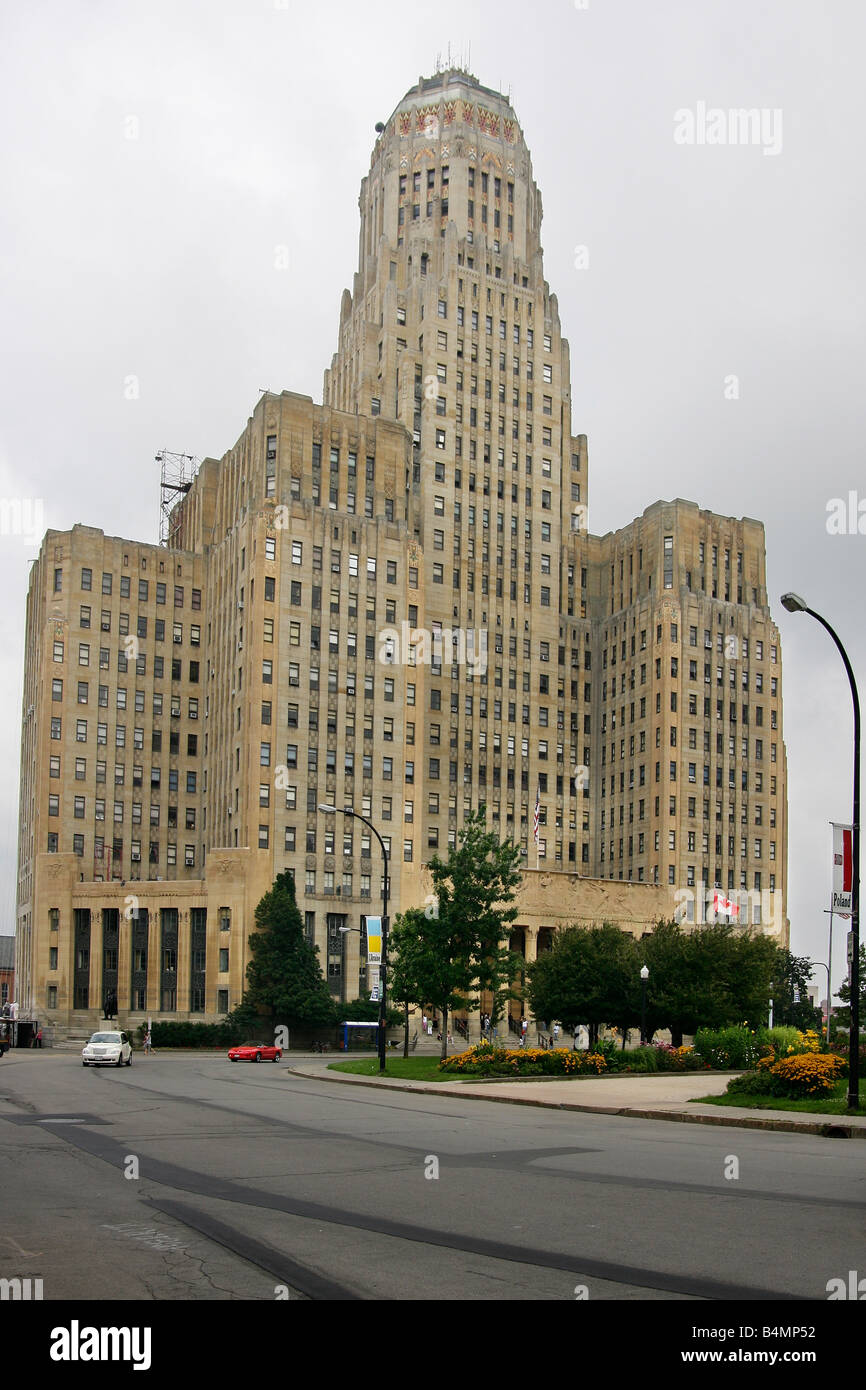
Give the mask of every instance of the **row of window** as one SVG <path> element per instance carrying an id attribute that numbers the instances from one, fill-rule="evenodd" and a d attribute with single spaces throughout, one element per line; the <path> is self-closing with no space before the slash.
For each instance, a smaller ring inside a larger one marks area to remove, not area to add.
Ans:
<path id="1" fill-rule="evenodd" d="M 167 785 L 169 792 L 178 791 L 180 774 L 177 768 L 170 768 L 167 783 L 162 784 L 160 768 L 151 769 L 150 786 Z M 95 784 L 107 783 L 107 761 L 97 759 L 95 763 Z M 114 786 L 122 786 L 126 784 L 126 763 L 114 763 Z M 143 765 L 133 765 L 131 769 L 131 784 L 134 788 L 144 785 L 144 772 Z M 61 777 L 61 759 L 59 755 L 51 755 L 49 759 L 49 773 L 51 780 Z M 75 780 L 81 781 L 87 779 L 87 759 L 75 757 Z M 197 774 L 192 772 L 188 776 L 192 781 L 187 780 L 187 791 L 194 793 L 196 789 L 195 779 Z"/>
<path id="2" fill-rule="evenodd" d="M 135 664 L 136 674 L 144 675 L 147 671 L 146 654 L 129 655 L 126 651 L 122 650 L 117 653 L 117 672 L 126 673 L 131 659 Z M 64 638 L 53 640 L 52 656 L 55 664 L 63 664 L 66 658 Z M 170 680 L 179 681 L 183 679 L 182 662 L 181 658 L 172 658 L 170 664 Z M 163 679 L 165 674 L 165 658 L 155 655 L 153 671 L 155 679 Z M 188 680 L 193 683 L 199 682 L 200 664 L 198 660 L 188 662 Z M 90 666 L 90 644 L 79 644 L 79 664 L 86 667 Z M 110 648 L 99 648 L 99 669 L 110 669 Z M 137 639 L 131 637 L 129 642 L 134 643 Z"/>
<path id="3" fill-rule="evenodd" d="M 637 786 L 643 786 L 647 784 L 646 766 L 642 763 L 637 770 L 638 779 Z M 669 780 L 675 783 L 678 779 L 678 763 L 673 759 L 669 764 Z M 698 783 L 697 764 L 688 763 L 688 782 Z M 702 785 L 707 786 L 711 785 L 711 766 L 706 763 L 703 767 Z M 763 740 L 757 739 L 755 743 L 755 760 L 762 761 L 764 757 Z M 743 791 L 749 790 L 749 773 L 747 769 L 740 769 L 741 786 Z M 716 787 L 723 787 L 723 767 L 716 767 L 715 783 Z M 735 787 L 736 769 L 732 766 L 728 771 L 728 787 Z M 774 742 L 770 747 L 770 761 L 774 764 L 777 760 L 777 746 Z M 658 783 L 661 779 L 661 763 L 656 761 L 654 781 Z M 629 770 L 629 790 L 635 786 L 635 768 Z M 625 772 L 620 772 L 620 791 L 624 791 L 625 781 Z M 611 774 L 610 782 L 611 796 L 615 790 L 615 775 Z M 601 767 L 606 766 L 606 745 L 602 750 Z M 605 796 L 605 778 L 602 778 L 602 796 Z"/>
<path id="4" fill-rule="evenodd" d="M 50 737 L 52 741 L 63 741 L 62 716 L 53 716 L 50 721 Z M 85 743 L 89 741 L 88 719 L 77 719 L 76 724 L 76 742 Z M 96 743 L 100 746 L 108 745 L 108 723 L 96 722 Z M 127 726 L 119 724 L 115 728 L 115 747 L 122 748 L 127 746 Z M 145 729 L 141 727 L 134 727 L 132 747 L 138 751 L 144 748 Z M 151 751 L 161 751 L 163 747 L 162 731 L 154 728 L 151 732 Z M 180 755 L 179 733 L 170 730 L 168 750 L 171 754 Z M 189 734 L 187 738 L 187 755 L 197 756 L 197 735 Z"/>
<path id="5" fill-rule="evenodd" d="M 755 838 L 752 845 L 752 858 L 759 859 L 763 857 L 763 839 Z M 667 848 L 670 853 L 676 852 L 676 830 L 669 830 L 667 836 Z M 687 852 L 692 853 L 696 852 L 696 832 L 689 831 L 687 835 Z M 749 858 L 748 837 L 743 835 L 740 839 L 740 858 Z M 646 846 L 646 835 L 642 832 L 637 835 L 637 853 L 644 854 Z M 661 831 L 655 830 L 653 838 L 653 851 L 659 853 L 661 846 Z M 728 855 L 735 855 L 735 835 L 728 835 Z M 722 854 L 723 837 L 718 834 L 715 838 L 715 851 L 717 855 Z M 768 841 L 769 847 L 769 859 L 776 860 L 776 840 Z M 709 834 L 704 832 L 702 850 L 705 855 L 709 853 Z M 628 856 L 632 857 L 634 853 L 634 836 L 628 835 Z M 610 858 L 614 857 L 614 840 L 610 840 Z M 619 853 L 622 858 L 623 837 L 619 839 Z"/>
<path id="6" fill-rule="evenodd" d="M 729 661 L 748 661 L 750 656 L 750 639 L 733 634 L 719 632 L 716 636 L 715 646 L 719 654 L 724 654 Z M 602 653 L 603 667 L 607 668 L 609 651 L 611 667 L 617 664 L 617 644 L 615 640 L 609 649 L 605 646 Z M 753 659 L 763 662 L 765 645 L 763 640 L 757 638 L 754 642 Z M 703 645 L 706 650 L 712 650 L 714 645 L 711 630 L 705 629 L 703 635 Z M 698 647 L 698 628 L 692 625 L 689 629 L 689 646 Z M 670 623 L 670 640 L 675 645 L 678 640 L 678 623 Z M 778 652 L 776 644 L 769 644 L 769 657 L 772 664 L 777 664 Z M 647 629 L 642 629 L 640 633 L 640 652 L 647 649 Z M 624 637 L 620 644 L 620 660 L 627 661 L 627 643 Z M 636 655 L 636 633 L 631 636 L 630 655 Z M 656 642 L 661 641 L 663 628 L 659 622 L 656 629 Z M 604 640 L 608 641 L 608 635 L 605 631 Z M 691 663 L 696 672 L 696 665 Z"/>
<path id="7" fill-rule="evenodd" d="M 689 819 L 696 819 L 696 796 L 689 796 L 687 802 Z M 754 823 L 758 825 L 763 824 L 763 805 L 759 803 L 754 806 Z M 677 801 L 676 795 L 670 795 L 669 800 L 669 815 L 675 818 Z M 716 822 L 721 822 L 723 817 L 723 801 L 716 800 Z M 645 799 L 638 801 L 638 822 L 645 819 Z M 741 807 L 741 824 L 748 824 L 748 805 L 745 801 Z M 769 812 L 769 822 L 771 829 L 776 827 L 776 809 L 774 805 Z M 710 811 L 710 802 L 706 798 L 703 802 L 703 818 L 709 821 Z M 735 806 L 732 800 L 728 809 L 728 819 L 731 824 L 735 822 Z M 629 824 L 634 822 L 634 803 L 629 802 Z M 601 826 L 602 832 L 606 827 L 606 810 L 601 808 Z M 624 805 L 619 806 L 619 823 L 621 827 L 624 823 Z M 660 798 L 655 796 L 655 816 L 659 817 Z M 611 830 L 615 824 L 614 808 L 611 808 L 610 826 Z M 775 776 L 771 780 L 771 794 L 775 795 Z M 759 785 L 755 789 L 758 793 L 764 789 L 761 780 Z"/>
<path id="8" fill-rule="evenodd" d="M 106 871 L 112 862 L 119 865 L 123 858 L 123 840 L 113 840 L 110 856 L 105 847 L 105 841 L 97 837 L 94 841 L 94 865 L 97 873 L 101 866 Z M 196 845 L 187 843 L 184 847 L 183 867 L 192 868 L 196 867 Z M 160 840 L 148 841 L 147 862 L 157 865 L 160 861 Z M 72 853 L 79 857 L 85 857 L 85 835 L 78 833 L 72 836 Z M 130 857 L 133 864 L 142 863 L 142 841 L 134 838 L 130 843 Z M 176 866 L 178 845 L 174 842 L 168 842 L 165 846 L 165 863 L 169 866 Z M 59 834 L 55 832 L 47 832 L 47 853 L 59 853 Z"/>
<path id="9" fill-rule="evenodd" d="M 73 814 L 75 819 L 86 819 L 86 808 L 87 798 L 82 795 L 73 797 Z M 93 803 L 95 821 L 106 821 L 106 799 L 96 797 Z M 56 793 L 48 796 L 48 817 L 58 817 L 60 813 L 60 798 Z M 185 829 L 191 830 L 196 828 L 196 808 L 187 807 L 185 814 Z M 121 824 L 124 820 L 124 802 L 115 800 L 113 804 L 113 821 Z M 160 825 L 161 806 L 151 803 L 150 808 L 149 823 L 154 826 Z M 140 824 L 142 820 L 142 802 L 132 802 L 131 819 L 133 824 Z M 178 825 L 178 806 L 168 806 L 167 824 L 170 829 Z"/>
<path id="10" fill-rule="evenodd" d="M 89 568 L 81 568 L 79 590 L 86 592 L 93 591 L 93 571 Z M 110 572 L 102 572 L 101 593 L 107 596 L 113 594 L 114 575 Z M 167 603 L 167 584 L 158 581 L 155 585 L 155 600 L 158 606 Z M 53 593 L 63 593 L 63 566 L 54 567 L 53 582 Z M 139 602 L 149 602 L 150 581 L 139 579 L 137 591 Z M 121 598 L 131 598 L 131 577 L 123 575 L 119 579 L 119 592 Z M 175 585 L 173 591 L 173 607 L 183 607 L 185 600 L 185 587 Z M 193 610 L 201 610 L 201 588 L 192 588 L 190 596 L 190 605 Z"/>
<path id="11" fill-rule="evenodd" d="M 430 191 L 435 187 L 437 171 L 434 167 L 414 172 L 412 176 L 412 187 L 415 192 L 421 191 L 422 179 L 426 179 L 425 187 Z M 442 164 L 439 173 L 443 194 L 447 193 L 450 176 L 450 165 Z M 481 172 L 481 194 L 488 195 L 490 177 L 487 172 Z M 399 176 L 399 192 L 402 197 L 408 190 L 408 173 Z M 471 164 L 468 168 L 469 188 L 476 188 L 476 168 Z M 494 196 L 497 200 L 501 197 L 502 179 L 494 175 Z M 507 180 L 507 201 L 513 204 L 514 196 L 514 183 Z"/>
<path id="12" fill-rule="evenodd" d="M 161 973 L 176 973 L 178 954 L 176 948 L 163 948 L 159 958 Z M 136 947 L 132 953 L 132 967 L 135 973 L 147 973 L 150 956 L 146 948 Z M 118 950 L 104 946 L 102 953 L 103 972 L 113 972 L 118 970 Z M 75 957 L 75 969 L 80 972 L 90 971 L 90 950 L 86 947 L 78 947 Z M 191 950 L 191 967 L 193 972 L 202 973 L 206 968 L 206 950 L 199 948 Z M 218 973 L 225 974 L 229 971 L 229 948 L 218 948 Z M 59 947 L 49 947 L 49 973 L 55 973 L 59 967 Z"/>
<path id="13" fill-rule="evenodd" d="M 81 605 L 79 615 L 79 626 L 83 631 L 91 628 L 92 611 L 89 606 Z M 148 634 L 148 620 L 146 616 L 138 615 L 136 619 L 136 635 L 140 638 L 146 638 Z M 166 641 L 166 622 L 157 618 L 154 623 L 154 637 L 157 642 Z M 112 617 L 110 610 L 101 610 L 100 631 L 107 633 L 111 633 Z M 118 632 L 122 637 L 130 633 L 129 613 L 119 613 Z M 191 624 L 189 630 L 189 643 L 197 647 L 201 642 L 201 628 L 199 624 Z M 172 640 L 174 644 L 182 644 L 184 639 L 183 634 L 184 623 L 176 622 L 172 624 Z M 85 645 L 83 649 L 89 654 L 89 645 Z M 88 664 L 87 660 L 80 664 Z"/>
<path id="14" fill-rule="evenodd" d="M 153 716 L 161 717 L 166 709 L 165 698 L 162 692 L 151 692 L 152 708 Z M 180 718 L 182 713 L 182 703 L 180 695 L 171 695 L 167 706 L 171 719 Z M 191 720 L 197 720 L 199 716 L 199 698 L 189 696 L 187 700 L 187 717 Z M 62 702 L 64 681 L 60 678 L 53 678 L 52 683 L 52 702 Z M 134 693 L 134 708 L 136 712 L 144 711 L 147 692 L 137 689 Z M 100 685 L 98 689 L 98 702 L 101 707 L 107 707 L 108 701 L 109 687 Z M 127 708 L 127 691 L 123 689 L 122 694 L 118 690 L 117 708 Z M 146 674 L 145 670 L 137 674 Z"/>
<path id="15" fill-rule="evenodd" d="M 751 924 L 762 925 L 762 903 L 756 902 L 747 907 L 736 920 L 746 926 L 751 912 Z M 679 870 L 676 865 L 669 864 L 667 878 L 669 886 L 677 886 Z M 760 894 L 762 890 L 763 875 L 761 871 L 753 871 L 753 891 Z M 695 865 L 686 865 L 687 883 L 689 887 L 696 887 Z M 720 865 L 715 866 L 713 883 L 716 888 L 721 888 L 723 871 Z M 749 892 L 747 871 L 740 870 L 740 891 Z M 735 871 L 729 868 L 727 876 L 727 893 L 735 891 L 734 883 Z M 701 873 L 701 881 L 704 888 L 710 887 L 709 866 L 704 866 Z M 694 902 L 686 904 L 686 921 L 694 922 Z M 657 885 L 660 880 L 659 865 L 652 866 L 651 882 Z M 644 866 L 637 866 L 636 881 L 646 882 Z M 769 875 L 770 893 L 776 893 L 776 875 Z M 632 882 L 636 872 L 629 866 L 627 873 L 627 880 Z M 600 862 L 605 863 L 605 847 L 601 846 Z M 624 870 L 620 869 L 618 875 L 619 880 L 624 880 Z M 611 881 L 614 877 L 614 870 L 608 876 Z"/>

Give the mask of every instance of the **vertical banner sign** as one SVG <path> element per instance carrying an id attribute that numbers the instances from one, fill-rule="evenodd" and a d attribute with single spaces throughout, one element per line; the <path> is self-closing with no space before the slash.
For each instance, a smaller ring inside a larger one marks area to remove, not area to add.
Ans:
<path id="1" fill-rule="evenodd" d="M 832 908 L 834 913 L 843 917 L 850 917 L 852 908 L 853 876 L 853 828 L 849 826 L 833 823 L 833 867 Z"/>
<path id="2" fill-rule="evenodd" d="M 366 918 L 367 950 L 367 960 L 369 965 L 380 965 L 382 958 L 382 918 L 378 916 L 368 916 Z"/>

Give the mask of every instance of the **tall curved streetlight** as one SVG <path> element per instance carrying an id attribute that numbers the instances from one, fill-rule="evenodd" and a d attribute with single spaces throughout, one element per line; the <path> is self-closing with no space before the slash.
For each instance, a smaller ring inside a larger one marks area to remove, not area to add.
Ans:
<path id="1" fill-rule="evenodd" d="M 859 1101 L 859 1017 L 860 1009 L 859 950 L 860 945 L 859 926 L 860 796 L 861 719 L 858 690 L 849 658 L 837 634 L 822 616 L 810 608 L 803 598 L 793 593 L 785 593 L 781 599 L 782 605 L 789 613 L 804 612 L 813 617 L 831 636 L 842 658 L 851 690 L 854 712 L 854 768 L 853 781 L 851 930 L 849 960 L 850 1011 L 848 1109 L 857 1108 Z"/>
<path id="2" fill-rule="evenodd" d="M 377 839 L 382 850 L 384 862 L 382 933 L 381 960 L 379 978 L 378 1058 L 380 1075 L 384 1075 L 386 1070 L 386 983 L 389 883 L 389 857 L 382 837 L 373 823 L 350 807 L 341 808 L 326 804 L 318 804 L 318 810 L 325 814 L 340 814 L 358 820 L 367 826 Z"/>

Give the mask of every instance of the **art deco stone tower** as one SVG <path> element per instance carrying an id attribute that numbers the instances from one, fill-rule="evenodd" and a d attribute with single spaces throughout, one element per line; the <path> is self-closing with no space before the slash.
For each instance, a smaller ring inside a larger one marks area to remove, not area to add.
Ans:
<path id="1" fill-rule="evenodd" d="M 541 202 L 524 136 L 508 100 L 459 69 L 418 81 L 380 130 L 361 189 L 358 273 L 342 300 L 337 351 L 324 378 L 323 405 L 288 391 L 263 394 L 236 443 L 219 459 L 205 459 L 172 515 L 163 546 L 117 539 L 86 525 L 46 536 L 29 584 L 18 905 L 18 1000 L 32 1017 L 87 1028 L 110 992 L 124 1019 L 222 1016 L 241 999 L 255 905 L 281 869 L 293 871 L 299 905 L 335 995 L 350 1001 L 369 984 L 360 920 L 382 904 L 382 858 L 366 827 L 318 807 L 352 807 L 379 828 L 389 852 L 391 913 L 424 903 L 426 861 L 454 844 L 467 814 L 485 804 L 491 828 L 526 852 L 513 944 L 530 958 L 560 924 L 611 919 L 638 934 L 674 912 L 698 924 L 715 898 L 735 920 L 775 930 L 786 941 L 787 802 L 779 637 L 767 605 L 763 527 L 755 520 L 716 516 L 680 499 L 659 502 L 603 538 L 589 533 L 587 439 L 572 430 L 569 350 L 542 266 Z"/>
<path id="2" fill-rule="evenodd" d="M 486 801 L 495 827 L 522 840 L 528 852 L 536 796 L 541 795 L 542 849 L 548 862 L 590 864 L 588 808 L 572 784 L 572 767 L 590 762 L 588 689 L 582 673 L 591 664 L 578 536 L 586 529 L 587 441 L 572 434 L 568 344 L 562 337 L 557 302 L 544 279 L 540 236 L 542 207 L 523 133 L 508 100 L 460 70 L 420 80 L 385 124 L 361 188 L 359 262 L 352 293 L 343 295 L 337 352 L 325 377 L 324 401 L 335 408 L 399 420 L 412 435 L 414 459 L 406 484 L 423 581 L 420 619 L 427 627 L 485 632 L 490 669 L 480 674 L 457 662 L 429 684 L 423 767 L 438 772 L 421 804 L 423 845 L 442 845 L 455 833 L 465 807 Z"/>

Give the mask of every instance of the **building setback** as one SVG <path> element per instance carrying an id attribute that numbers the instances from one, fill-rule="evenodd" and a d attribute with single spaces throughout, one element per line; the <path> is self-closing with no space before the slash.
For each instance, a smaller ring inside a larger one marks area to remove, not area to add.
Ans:
<path id="1" fill-rule="evenodd" d="M 334 994 L 349 1001 L 368 987 L 362 935 L 342 931 L 382 905 L 381 851 L 362 823 L 320 812 L 319 805 L 352 806 L 375 823 L 389 846 L 392 913 L 425 902 L 427 859 L 455 844 L 466 814 L 484 804 L 493 829 L 521 844 L 527 857 L 514 944 L 530 958 L 565 923 L 610 920 L 640 934 L 663 916 L 700 924 L 721 901 L 786 944 L 787 799 L 779 637 L 767 604 L 763 526 L 757 521 L 714 515 L 687 501 L 658 502 L 621 530 L 600 538 L 588 532 L 588 441 L 572 433 L 569 349 L 541 263 L 541 202 L 522 132 L 508 100 L 455 68 L 413 87 L 380 132 L 360 195 L 359 269 L 341 304 L 337 351 L 324 378 L 323 405 L 290 392 L 262 395 L 237 443 L 220 460 L 204 459 L 160 546 L 112 538 L 87 525 L 46 535 L 28 593 L 17 926 L 19 1003 L 62 1026 L 92 1024 L 113 991 L 125 1025 L 151 1016 L 217 1018 L 240 1001 L 255 905 L 280 870 L 292 869 L 300 908 Z"/>

